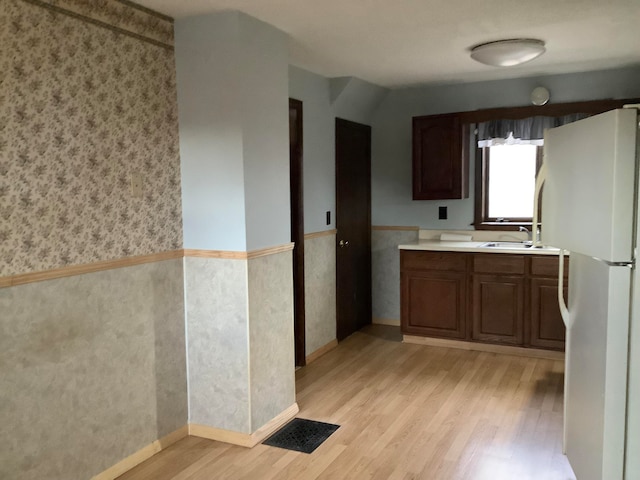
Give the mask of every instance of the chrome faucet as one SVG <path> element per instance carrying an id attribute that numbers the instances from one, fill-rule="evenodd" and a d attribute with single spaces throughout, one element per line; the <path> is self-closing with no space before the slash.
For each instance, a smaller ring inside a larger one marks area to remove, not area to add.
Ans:
<path id="1" fill-rule="evenodd" d="M 522 232 L 526 232 L 528 237 L 528 241 L 531 242 L 533 241 L 532 237 L 532 233 L 530 230 L 523 226 L 519 226 L 519 231 Z"/>
<path id="2" fill-rule="evenodd" d="M 528 237 L 528 239 L 527 243 L 533 244 L 533 232 L 525 227 L 520 225 L 519 230 L 521 232 L 526 232 Z M 540 241 L 540 228 L 539 226 L 536 228 L 536 232 L 535 241 L 538 242 Z"/>

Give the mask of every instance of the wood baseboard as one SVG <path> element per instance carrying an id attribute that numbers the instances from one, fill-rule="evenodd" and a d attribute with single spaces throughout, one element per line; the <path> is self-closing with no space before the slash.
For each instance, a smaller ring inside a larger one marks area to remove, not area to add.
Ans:
<path id="1" fill-rule="evenodd" d="M 237 432 L 196 424 L 189 424 L 188 430 L 189 435 L 251 448 L 264 440 L 282 426 L 295 417 L 299 410 L 298 403 L 294 404 L 267 423 L 251 434 Z"/>
<path id="2" fill-rule="evenodd" d="M 390 319 L 386 318 L 372 317 L 372 324 L 382 325 L 395 326 L 401 326 L 400 319 Z"/>
<path id="3" fill-rule="evenodd" d="M 93 480 L 113 480 L 150 458 L 157 453 L 189 435 L 188 434 L 188 426 L 186 425 L 179 429 L 157 440 L 122 460 L 108 469 L 91 478 Z"/>
<path id="4" fill-rule="evenodd" d="M 306 359 L 306 364 L 309 364 L 316 360 L 328 352 L 332 350 L 337 347 L 338 343 L 337 339 L 335 339 L 330 342 L 316 350 L 310 354 L 306 356 L 305 361 Z"/>
<path id="5" fill-rule="evenodd" d="M 554 360 L 564 360 L 565 357 L 564 352 L 502 345 L 498 345 L 437 338 L 407 335 L 403 335 L 403 343 L 409 343 L 430 346 L 452 348 L 502 354 Z"/>

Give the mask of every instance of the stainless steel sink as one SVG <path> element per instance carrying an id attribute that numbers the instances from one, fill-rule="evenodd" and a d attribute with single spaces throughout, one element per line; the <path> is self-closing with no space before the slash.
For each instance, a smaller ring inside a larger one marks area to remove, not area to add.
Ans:
<path id="1" fill-rule="evenodd" d="M 495 248 L 518 249 L 531 248 L 532 244 L 528 242 L 487 242 L 478 246 L 480 247 Z"/>

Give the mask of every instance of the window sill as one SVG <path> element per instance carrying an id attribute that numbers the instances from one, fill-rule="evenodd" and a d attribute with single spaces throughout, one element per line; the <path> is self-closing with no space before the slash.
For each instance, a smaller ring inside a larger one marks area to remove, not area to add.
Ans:
<path id="1" fill-rule="evenodd" d="M 518 231 L 520 227 L 525 227 L 530 230 L 532 225 L 531 221 L 527 222 L 484 222 L 477 224 L 472 224 L 476 230 L 497 230 L 514 231 Z"/>

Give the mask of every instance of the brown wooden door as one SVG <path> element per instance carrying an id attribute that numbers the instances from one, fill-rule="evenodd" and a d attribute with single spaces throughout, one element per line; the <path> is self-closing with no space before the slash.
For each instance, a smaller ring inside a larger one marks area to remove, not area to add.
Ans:
<path id="1" fill-rule="evenodd" d="M 472 338 L 475 340 L 516 345 L 522 345 L 524 341 L 524 298 L 525 282 L 524 277 L 515 276 L 484 274 L 474 274 L 473 278 L 472 321 Z"/>
<path id="2" fill-rule="evenodd" d="M 550 278 L 531 278 L 531 332 L 530 345 L 534 347 L 547 348 L 563 350 L 565 343 L 565 326 L 562 319 L 558 303 L 558 280 Z M 567 296 L 567 288 L 564 288 L 565 303 Z"/>
<path id="3" fill-rule="evenodd" d="M 402 333 L 444 337 L 462 339 L 466 337 L 466 294 L 467 277 L 465 272 L 450 272 L 444 271 L 422 272 L 409 271 L 401 273 L 401 309 Z"/>
<path id="4" fill-rule="evenodd" d="M 294 244 L 293 259 L 294 307 L 294 326 L 295 366 L 302 366 L 306 365 L 305 338 L 305 307 L 304 274 L 304 221 L 303 190 L 303 163 L 302 150 L 303 144 L 302 135 L 303 131 L 302 124 L 302 101 L 290 99 L 289 104 L 290 158 L 290 191 L 291 213 L 291 240 Z"/>
<path id="5" fill-rule="evenodd" d="M 337 339 L 342 340 L 364 326 L 371 323 L 371 209 L 370 205 L 371 189 L 370 183 L 371 145 L 371 127 L 341 119 L 336 119 L 336 245 L 336 277 Z"/>

